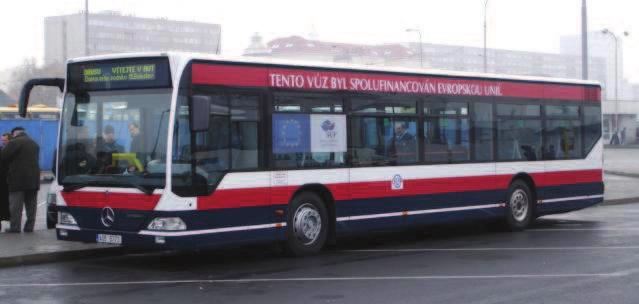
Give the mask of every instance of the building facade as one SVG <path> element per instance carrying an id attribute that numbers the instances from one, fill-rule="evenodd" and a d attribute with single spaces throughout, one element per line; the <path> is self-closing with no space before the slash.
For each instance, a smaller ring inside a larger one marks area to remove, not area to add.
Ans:
<path id="1" fill-rule="evenodd" d="M 589 75 L 589 79 L 594 79 L 591 73 L 593 61 L 603 60 L 606 68 L 604 81 L 601 81 L 604 88 L 604 93 L 605 99 L 612 100 L 616 97 L 620 100 L 626 99 L 625 88 L 623 77 L 623 58 L 622 45 L 623 39 L 617 36 L 618 47 L 615 49 L 615 39 L 609 34 L 604 34 L 600 31 L 588 33 Z M 581 52 L 581 35 L 571 35 L 560 37 L 560 52 L 567 55 L 580 56 Z M 615 61 L 617 61 L 617 66 L 615 69 Z M 615 78 L 615 70 L 618 74 Z"/>
<path id="2" fill-rule="evenodd" d="M 598 58 L 605 61 L 606 65 L 606 76 L 604 81 L 602 81 L 604 102 L 603 101 L 604 127 L 604 139 L 611 139 L 614 132 L 621 132 L 626 128 L 626 143 L 634 142 L 636 139 L 636 133 L 637 120 L 639 113 L 639 86 L 631 83 L 624 79 L 623 42 L 624 33 L 615 33 L 616 40 L 611 34 L 600 31 L 588 32 L 589 63 L 591 63 Z M 565 54 L 581 54 L 581 35 L 561 36 L 561 52 Z M 618 128 L 616 128 L 616 121 L 618 121 Z"/>
<path id="3" fill-rule="evenodd" d="M 568 42 L 562 41 L 562 53 L 557 54 L 491 49 L 487 50 L 487 66 L 484 68 L 484 48 L 423 43 L 388 44 L 382 45 L 367 45 L 335 43 L 307 39 L 297 36 L 273 39 L 260 48 L 258 52 L 251 51 L 259 48 L 254 44 L 245 52 L 245 56 L 254 56 L 285 59 L 380 66 L 406 67 L 473 72 L 483 72 L 485 68 L 487 73 L 576 79 L 582 79 L 582 67 L 581 50 L 577 53 L 568 49 Z M 594 42 L 597 46 L 589 59 L 589 78 L 602 84 L 604 123 L 604 138 L 609 140 L 615 130 L 615 119 L 619 118 L 619 131 L 626 127 L 626 142 L 634 142 L 635 138 L 639 103 L 635 105 L 625 101 L 616 102 L 610 98 L 604 98 L 610 95 L 610 87 L 615 83 L 609 78 L 610 62 L 605 56 L 607 48 Z M 598 38 L 613 39 L 602 35 Z M 618 112 L 622 115 L 613 115 Z"/>
<path id="4" fill-rule="evenodd" d="M 45 64 L 64 63 L 66 59 L 90 55 L 129 52 L 162 51 L 183 51 L 219 54 L 221 49 L 221 25 L 213 24 L 158 19 L 142 18 L 122 15 L 116 12 L 102 12 L 88 15 L 88 34 L 86 30 L 86 14 L 80 14 L 49 17 L 45 18 Z"/>
<path id="5" fill-rule="evenodd" d="M 244 52 L 248 56 L 255 56 L 286 59 L 368 65 L 405 67 L 474 72 L 484 72 L 483 48 L 462 46 L 455 46 L 424 43 L 420 47 L 419 43 L 373 45 L 363 45 L 325 42 L 316 40 L 308 40 L 298 36 L 273 39 L 258 53 Z M 487 73 L 578 79 L 582 78 L 581 69 L 581 56 L 571 55 L 487 49 Z M 598 57 L 592 57 L 589 69 L 590 79 L 606 84 L 606 60 Z M 254 45 L 249 49 L 256 49 Z"/>

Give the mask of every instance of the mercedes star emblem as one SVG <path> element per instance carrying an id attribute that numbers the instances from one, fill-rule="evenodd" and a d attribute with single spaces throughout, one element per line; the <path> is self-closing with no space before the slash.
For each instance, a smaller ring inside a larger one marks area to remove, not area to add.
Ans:
<path id="1" fill-rule="evenodd" d="M 114 210 L 110 207 L 106 207 L 101 210 L 101 220 L 102 224 L 106 227 L 109 227 L 113 225 L 115 219 L 115 215 Z"/>

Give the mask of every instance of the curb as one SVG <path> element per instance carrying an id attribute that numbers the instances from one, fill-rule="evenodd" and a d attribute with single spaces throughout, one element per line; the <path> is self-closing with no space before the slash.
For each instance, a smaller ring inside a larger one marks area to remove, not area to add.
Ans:
<path id="1" fill-rule="evenodd" d="M 639 197 L 631 197 L 631 198 L 611 199 L 605 200 L 601 203 L 595 206 L 614 205 L 624 204 L 635 203 L 639 203 Z"/>
<path id="2" fill-rule="evenodd" d="M 619 171 L 609 170 L 604 170 L 604 174 L 606 174 L 622 176 L 635 178 L 639 178 L 639 174 L 635 173 L 631 173 Z"/>
<path id="3" fill-rule="evenodd" d="M 65 262 L 82 259 L 98 258 L 129 254 L 130 253 L 135 253 L 136 251 L 131 249 L 127 249 L 122 247 L 113 247 L 111 248 L 96 248 L 67 251 L 53 252 L 49 252 L 8 257 L 0 257 L 0 268 L 4 268 L 24 266 L 57 262 Z"/>
<path id="4" fill-rule="evenodd" d="M 606 144 L 604 145 L 604 149 L 639 149 L 639 145 L 635 143 L 631 144 L 619 145 L 610 145 Z"/>

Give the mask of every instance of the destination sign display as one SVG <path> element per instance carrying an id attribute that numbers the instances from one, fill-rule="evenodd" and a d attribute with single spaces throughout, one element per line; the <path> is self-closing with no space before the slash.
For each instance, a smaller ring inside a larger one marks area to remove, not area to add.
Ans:
<path id="1" fill-rule="evenodd" d="M 167 59 L 155 59 L 141 59 L 122 61 L 123 60 L 102 62 L 74 64 L 69 67 L 69 78 L 71 81 L 70 85 L 77 89 L 86 90 L 128 89 L 170 87 L 170 69 Z"/>
<path id="2" fill-rule="evenodd" d="M 104 82 L 138 80 L 155 80 L 156 78 L 157 64 L 142 64 L 140 65 L 112 66 L 107 66 L 91 68 L 85 68 L 83 71 L 83 80 L 85 83 Z"/>

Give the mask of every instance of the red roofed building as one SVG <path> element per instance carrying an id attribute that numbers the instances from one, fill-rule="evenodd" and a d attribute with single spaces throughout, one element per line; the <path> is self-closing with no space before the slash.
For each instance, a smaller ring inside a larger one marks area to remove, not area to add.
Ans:
<path id="1" fill-rule="evenodd" d="M 368 65 L 397 66 L 411 67 L 415 67 L 415 60 L 419 61 L 419 54 L 415 54 L 408 48 L 399 44 L 367 45 L 325 42 L 317 40 L 310 40 L 297 36 L 278 38 L 268 42 L 264 48 L 255 45 L 257 35 L 253 37 L 251 46 L 245 50 L 244 56 L 266 57 L 293 60 L 316 61 Z"/>

